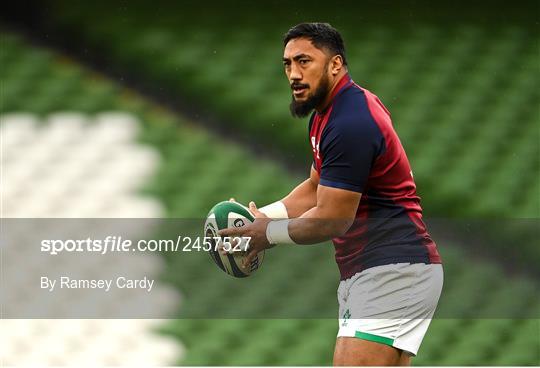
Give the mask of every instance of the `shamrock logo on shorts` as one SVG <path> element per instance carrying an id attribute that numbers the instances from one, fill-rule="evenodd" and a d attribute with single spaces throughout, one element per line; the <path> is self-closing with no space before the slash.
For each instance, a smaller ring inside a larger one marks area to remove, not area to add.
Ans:
<path id="1" fill-rule="evenodd" d="M 343 315 L 342 320 L 343 318 L 342 326 L 347 326 L 347 321 L 351 316 L 350 310 L 348 308 Z"/>

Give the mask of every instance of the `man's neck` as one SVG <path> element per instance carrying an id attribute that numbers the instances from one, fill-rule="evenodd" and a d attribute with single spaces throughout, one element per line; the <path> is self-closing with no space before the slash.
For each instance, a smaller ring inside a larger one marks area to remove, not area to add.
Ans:
<path id="1" fill-rule="evenodd" d="M 348 71 L 343 69 L 333 78 L 332 85 L 323 103 L 319 106 L 314 109 L 319 113 L 319 114 L 325 110 L 329 106 L 332 101 L 334 92 L 337 86 L 343 77 L 348 74 Z"/>

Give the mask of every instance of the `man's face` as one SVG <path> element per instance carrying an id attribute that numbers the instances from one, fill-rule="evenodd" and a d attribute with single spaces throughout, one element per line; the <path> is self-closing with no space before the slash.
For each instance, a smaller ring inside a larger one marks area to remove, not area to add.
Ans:
<path id="1" fill-rule="evenodd" d="M 289 81 L 292 91 L 292 99 L 290 107 L 292 115 L 298 117 L 305 117 L 315 108 L 320 106 L 324 101 L 328 95 L 330 86 L 328 64 L 329 66 L 329 56 L 319 49 L 315 47 L 309 39 L 303 38 L 297 38 L 289 41 L 285 47 L 284 52 L 283 61 L 286 75 Z"/>

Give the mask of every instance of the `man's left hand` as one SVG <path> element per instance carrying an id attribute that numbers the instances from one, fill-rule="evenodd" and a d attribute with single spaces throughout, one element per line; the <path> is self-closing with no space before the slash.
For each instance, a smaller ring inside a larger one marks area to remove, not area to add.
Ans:
<path id="1" fill-rule="evenodd" d="M 232 227 L 218 231 L 218 234 L 222 237 L 250 237 L 249 247 L 243 261 L 243 266 L 245 267 L 251 263 L 258 253 L 266 249 L 275 246 L 269 243 L 266 234 L 266 230 L 269 222 L 273 220 L 269 218 L 264 214 L 258 210 L 254 202 L 253 201 L 249 203 L 249 209 L 255 217 L 254 223 L 244 225 L 241 227 Z"/>

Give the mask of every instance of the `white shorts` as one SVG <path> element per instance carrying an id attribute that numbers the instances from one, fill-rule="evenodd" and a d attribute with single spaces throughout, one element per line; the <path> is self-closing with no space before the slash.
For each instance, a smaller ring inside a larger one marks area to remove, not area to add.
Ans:
<path id="1" fill-rule="evenodd" d="M 388 345 L 405 351 L 411 354 L 416 355 L 433 316 L 441 293 L 443 282 L 443 270 L 441 264 L 422 264 L 400 263 L 373 267 L 356 274 L 352 277 L 340 282 L 338 290 L 339 314 L 339 328 L 338 337 L 355 337 Z"/>

